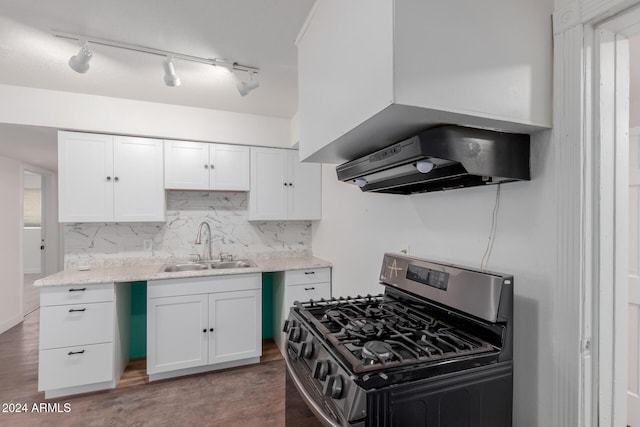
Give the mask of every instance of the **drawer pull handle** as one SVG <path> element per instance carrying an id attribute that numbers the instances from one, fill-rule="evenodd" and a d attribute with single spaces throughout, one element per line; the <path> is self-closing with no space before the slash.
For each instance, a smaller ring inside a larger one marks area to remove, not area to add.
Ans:
<path id="1" fill-rule="evenodd" d="M 83 309 L 69 309 L 69 311 L 70 313 L 75 312 L 82 312 L 86 311 L 86 308 L 81 308 Z"/>
<path id="2" fill-rule="evenodd" d="M 310 287 L 308 288 L 304 288 L 305 291 L 315 290 L 315 287 Z"/>
<path id="3" fill-rule="evenodd" d="M 73 292 L 86 291 L 87 288 L 86 287 L 84 288 L 71 288 L 70 287 L 69 292 Z"/>
<path id="4" fill-rule="evenodd" d="M 309 272 L 304 272 L 305 275 L 315 274 L 315 271 L 311 271 Z"/>
<path id="5" fill-rule="evenodd" d="M 75 351 L 70 351 L 68 354 L 69 356 L 79 354 L 84 354 L 85 352 L 84 348 L 83 350 L 74 352 Z"/>

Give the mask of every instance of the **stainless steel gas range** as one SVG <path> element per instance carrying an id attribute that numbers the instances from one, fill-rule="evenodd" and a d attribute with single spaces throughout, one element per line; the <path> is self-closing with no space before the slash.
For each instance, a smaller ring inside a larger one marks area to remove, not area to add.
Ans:
<path id="1" fill-rule="evenodd" d="M 287 337 L 286 361 L 288 382 L 287 399 L 287 425 L 308 425 L 299 412 L 293 413 L 289 410 L 292 391 L 303 400 L 322 424 L 329 426 L 360 426 L 499 427 L 512 425 L 512 388 L 513 277 L 396 254 L 385 254 L 379 280 L 385 287 L 384 294 L 295 303 L 284 326 Z"/>

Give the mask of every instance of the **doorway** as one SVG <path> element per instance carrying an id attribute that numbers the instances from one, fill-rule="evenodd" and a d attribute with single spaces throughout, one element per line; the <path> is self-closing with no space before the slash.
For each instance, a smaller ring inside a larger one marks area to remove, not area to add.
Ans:
<path id="1" fill-rule="evenodd" d="M 45 235 L 43 216 L 43 176 L 37 173 L 26 170 L 23 173 L 23 200 L 24 206 L 23 215 L 23 312 L 25 316 L 37 309 L 39 305 L 39 292 L 32 284 L 44 275 L 45 265 L 44 255 Z"/>

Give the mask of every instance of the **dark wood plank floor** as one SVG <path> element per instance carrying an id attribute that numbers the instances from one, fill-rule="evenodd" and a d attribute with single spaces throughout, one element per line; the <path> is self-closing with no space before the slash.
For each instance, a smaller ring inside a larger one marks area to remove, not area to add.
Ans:
<path id="1" fill-rule="evenodd" d="M 144 361 L 133 361 L 116 389 L 77 396 L 48 400 L 43 399 L 45 394 L 37 391 L 38 351 L 38 321 L 39 309 L 27 316 L 23 323 L 0 335 L 0 426 L 168 426 L 284 426 L 285 388 L 285 374 L 284 361 L 272 341 L 264 343 L 262 360 L 260 364 L 236 368 L 183 378 L 147 383 Z M 27 413 L 11 413 L 3 412 L 11 404 L 27 405 Z M 49 403 L 48 412 L 37 412 L 42 403 Z"/>

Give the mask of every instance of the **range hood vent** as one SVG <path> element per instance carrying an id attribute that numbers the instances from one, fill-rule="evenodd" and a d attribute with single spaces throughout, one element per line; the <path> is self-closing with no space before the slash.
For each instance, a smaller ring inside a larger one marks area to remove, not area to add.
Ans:
<path id="1" fill-rule="evenodd" d="M 343 164 L 336 168 L 338 180 L 355 184 L 365 191 L 398 194 L 409 194 L 445 190 L 530 179 L 530 135 L 507 133 L 449 125 L 428 129 L 418 135 L 402 141 L 363 157 Z"/>

